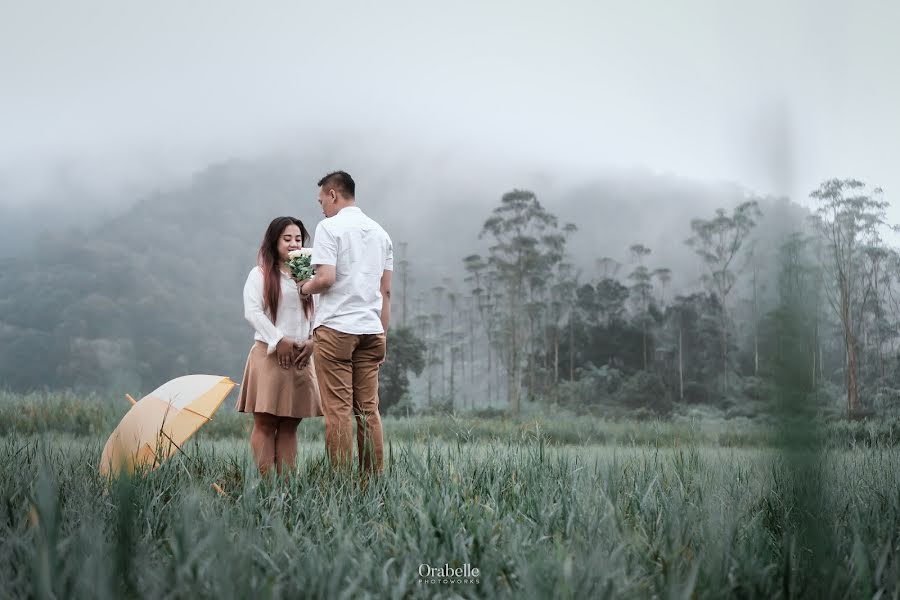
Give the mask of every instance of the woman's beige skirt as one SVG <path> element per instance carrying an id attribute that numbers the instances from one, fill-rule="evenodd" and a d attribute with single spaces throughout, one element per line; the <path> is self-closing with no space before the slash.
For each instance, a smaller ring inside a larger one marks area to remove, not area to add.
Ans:
<path id="1" fill-rule="evenodd" d="M 322 416 L 318 386 L 312 357 L 305 368 L 294 366 L 287 370 L 280 366 L 275 354 L 267 355 L 267 345 L 257 340 L 252 347 L 247 360 L 241 388 L 236 407 L 239 412 L 263 412 L 282 417 L 305 418 Z"/>

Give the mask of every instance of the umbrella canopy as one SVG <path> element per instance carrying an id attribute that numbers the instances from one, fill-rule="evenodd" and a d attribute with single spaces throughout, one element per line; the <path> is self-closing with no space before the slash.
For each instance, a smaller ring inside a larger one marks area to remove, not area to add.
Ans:
<path id="1" fill-rule="evenodd" d="M 211 375 L 188 375 L 171 380 L 144 397 L 133 405 L 110 436 L 104 448 L 100 463 L 100 473 L 106 475 L 125 469 L 131 474 L 137 466 L 158 467 L 161 462 L 176 452 L 193 433 L 208 421 L 235 384 L 230 378 Z"/>

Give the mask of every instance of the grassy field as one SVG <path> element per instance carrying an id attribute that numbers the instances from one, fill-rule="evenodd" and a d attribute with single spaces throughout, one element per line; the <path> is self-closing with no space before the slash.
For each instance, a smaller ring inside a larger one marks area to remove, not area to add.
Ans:
<path id="1" fill-rule="evenodd" d="M 554 445 L 643 445 L 662 446 L 691 445 L 744 448 L 752 447 L 767 448 L 779 443 L 778 421 L 742 418 L 724 419 L 689 413 L 662 420 L 616 419 L 576 416 L 557 409 L 515 418 L 478 418 L 471 416 L 418 416 L 410 418 L 385 417 L 385 429 L 392 439 L 412 442 L 445 441 L 449 444 L 515 440 L 524 442 L 539 439 Z M 24 396 L 0 392 L 0 436 L 15 434 L 58 434 L 105 439 L 130 407 L 123 397 L 85 396 L 63 392 L 35 393 Z M 824 443 L 828 448 L 836 449 L 900 447 L 900 417 L 891 417 L 851 422 L 841 419 L 821 423 Z M 233 410 L 233 398 L 229 398 L 202 431 L 203 439 L 231 439 L 248 437 L 252 419 Z M 302 424 L 300 431 L 304 439 L 322 441 L 324 436 L 323 419 L 314 419 Z"/>
<path id="2" fill-rule="evenodd" d="M 443 418 L 386 421 L 388 471 L 366 484 L 356 476 L 335 474 L 324 464 L 320 422 L 303 424 L 299 469 L 284 479 L 260 479 L 254 471 L 245 439 L 214 431 L 215 421 L 178 456 L 147 476 L 108 484 L 96 471 L 106 434 L 87 418 L 79 432 L 32 419 L 30 427 L 8 425 L 5 412 L 0 448 L 0 591 L 4 597 L 111 598 L 253 597 L 394 598 L 467 597 L 534 598 L 789 598 L 897 598 L 900 593 L 900 454 L 891 437 L 846 438 L 838 445 L 825 432 L 826 449 L 817 453 L 765 444 L 780 439 L 760 423 L 730 432 L 723 423 L 650 423 L 571 420 L 495 421 Z M 420 577 L 422 565 L 437 567 L 470 568 L 460 576 Z M 575 438 L 563 435 L 567 427 L 580 427 Z"/>

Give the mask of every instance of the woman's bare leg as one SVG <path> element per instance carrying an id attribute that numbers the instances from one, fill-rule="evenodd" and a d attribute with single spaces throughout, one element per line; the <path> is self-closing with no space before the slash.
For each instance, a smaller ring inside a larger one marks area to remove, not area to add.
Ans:
<path id="1" fill-rule="evenodd" d="M 301 420 L 298 418 L 281 417 L 279 419 L 275 445 L 276 469 L 280 475 L 284 469 L 293 469 L 295 465 L 297 453 L 297 429 Z"/>
<path id="2" fill-rule="evenodd" d="M 260 473 L 265 475 L 275 463 L 276 457 L 276 436 L 278 429 L 278 417 L 268 413 L 254 412 L 254 423 L 250 439 L 250 445 Z"/>

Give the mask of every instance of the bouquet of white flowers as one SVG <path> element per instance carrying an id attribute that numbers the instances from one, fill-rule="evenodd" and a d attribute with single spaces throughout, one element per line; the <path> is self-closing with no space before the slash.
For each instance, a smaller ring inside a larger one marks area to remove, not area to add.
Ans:
<path id="1" fill-rule="evenodd" d="M 300 248 L 302 249 L 290 251 L 288 255 L 289 257 L 285 264 L 290 268 L 292 277 L 299 282 L 309 279 L 316 273 L 311 264 L 311 260 L 312 250 L 308 248 Z"/>

